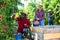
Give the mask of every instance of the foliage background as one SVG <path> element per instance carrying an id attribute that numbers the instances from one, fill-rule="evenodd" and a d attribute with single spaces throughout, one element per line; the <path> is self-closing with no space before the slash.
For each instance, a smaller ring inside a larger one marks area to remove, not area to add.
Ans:
<path id="1" fill-rule="evenodd" d="M 54 15 L 53 21 L 54 23 L 54 25 L 60 25 L 60 0 L 0 0 L 0 40 L 15 40 L 14 37 L 14 33 L 17 29 L 17 25 L 16 27 L 17 23 L 16 21 L 11 19 L 11 18 L 15 12 L 16 14 L 16 16 L 20 16 L 20 13 L 22 10 L 28 14 L 27 18 L 28 17 L 30 19 L 31 23 L 32 24 L 34 17 L 34 13 L 35 11 L 38 7 L 38 5 L 42 4 L 43 6 L 44 11 L 45 9 L 45 25 L 49 24 L 48 23 L 48 19 L 47 15 L 48 17 L 47 13 L 48 15 L 48 10 L 50 9 L 54 12 L 52 13 L 57 15 Z M 2 18 L 1 16 L 2 14 Z M 6 28 L 5 29 L 5 27 L 6 27 Z"/>

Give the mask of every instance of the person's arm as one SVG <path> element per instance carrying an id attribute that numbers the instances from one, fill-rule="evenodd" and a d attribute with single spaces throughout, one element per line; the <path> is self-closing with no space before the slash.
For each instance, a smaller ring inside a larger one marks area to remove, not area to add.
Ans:
<path id="1" fill-rule="evenodd" d="M 39 20 L 39 18 L 37 16 L 37 11 L 35 11 L 35 18 L 33 19 Z"/>
<path id="2" fill-rule="evenodd" d="M 37 15 L 35 11 L 35 20 L 37 17 Z"/>
<path id="3" fill-rule="evenodd" d="M 51 18 L 55 15 L 53 14 L 49 16 L 51 17 L 49 18 Z"/>
<path id="4" fill-rule="evenodd" d="M 44 19 L 45 14 L 44 10 L 43 13 L 41 17 L 38 19 Z"/>
<path id="5" fill-rule="evenodd" d="M 15 19 L 16 13 L 14 13 L 12 17 L 12 20 L 15 20 L 16 18 Z"/>
<path id="6" fill-rule="evenodd" d="M 44 19 L 45 15 L 45 12 L 43 11 L 42 19 Z"/>
<path id="7" fill-rule="evenodd" d="M 26 27 L 30 27 L 31 25 L 30 20 L 28 19 L 26 24 L 23 25 Z"/>
<path id="8" fill-rule="evenodd" d="M 31 25 L 31 23 L 29 19 L 28 20 L 27 24 L 28 26 L 29 28 Z"/>
<path id="9" fill-rule="evenodd" d="M 19 17 L 14 17 L 16 16 L 15 13 L 12 17 L 12 20 L 17 20 L 15 21 L 19 20 Z"/>
<path id="10" fill-rule="evenodd" d="M 13 15 L 12 18 L 12 20 L 15 20 L 15 15 Z"/>
<path id="11" fill-rule="evenodd" d="M 50 17 L 50 14 L 48 12 L 48 17 Z"/>

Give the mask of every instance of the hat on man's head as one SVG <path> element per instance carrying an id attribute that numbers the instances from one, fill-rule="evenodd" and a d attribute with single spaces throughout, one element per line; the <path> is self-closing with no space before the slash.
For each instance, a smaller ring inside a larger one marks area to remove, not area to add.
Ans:
<path id="1" fill-rule="evenodd" d="M 50 12 L 52 10 L 50 9 L 47 11 Z"/>
<path id="2" fill-rule="evenodd" d="M 21 12 L 21 15 L 27 16 L 28 15 L 24 12 Z"/>

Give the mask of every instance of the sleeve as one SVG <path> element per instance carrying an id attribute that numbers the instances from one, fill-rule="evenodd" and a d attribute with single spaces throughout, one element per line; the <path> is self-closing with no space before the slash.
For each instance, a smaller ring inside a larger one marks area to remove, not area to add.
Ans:
<path id="1" fill-rule="evenodd" d="M 52 16 L 52 14 L 51 16 L 48 12 L 48 17 L 51 18 Z"/>
<path id="2" fill-rule="evenodd" d="M 28 27 L 32 26 L 31 25 L 30 20 L 28 18 L 27 23 Z"/>
<path id="3" fill-rule="evenodd" d="M 53 17 L 53 15 L 49 16 L 52 17 Z"/>
<path id="4" fill-rule="evenodd" d="M 19 17 L 18 17 L 14 20 L 19 21 Z"/>
<path id="5" fill-rule="evenodd" d="M 48 17 L 50 17 L 49 13 L 48 12 Z"/>

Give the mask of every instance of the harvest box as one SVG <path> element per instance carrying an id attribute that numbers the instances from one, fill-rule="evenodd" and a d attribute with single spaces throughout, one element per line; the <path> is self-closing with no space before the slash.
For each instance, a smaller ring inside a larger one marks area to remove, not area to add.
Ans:
<path id="1" fill-rule="evenodd" d="M 57 26 L 57 25 L 51 25 L 51 26 L 40 26 L 40 27 L 31 27 L 32 32 L 37 33 L 37 35 L 39 35 L 40 37 L 39 36 L 37 40 L 39 39 L 39 40 L 60 40 L 60 26 Z M 40 35 L 39 34 L 40 34 Z M 39 38 L 40 38 L 40 39 Z"/>

